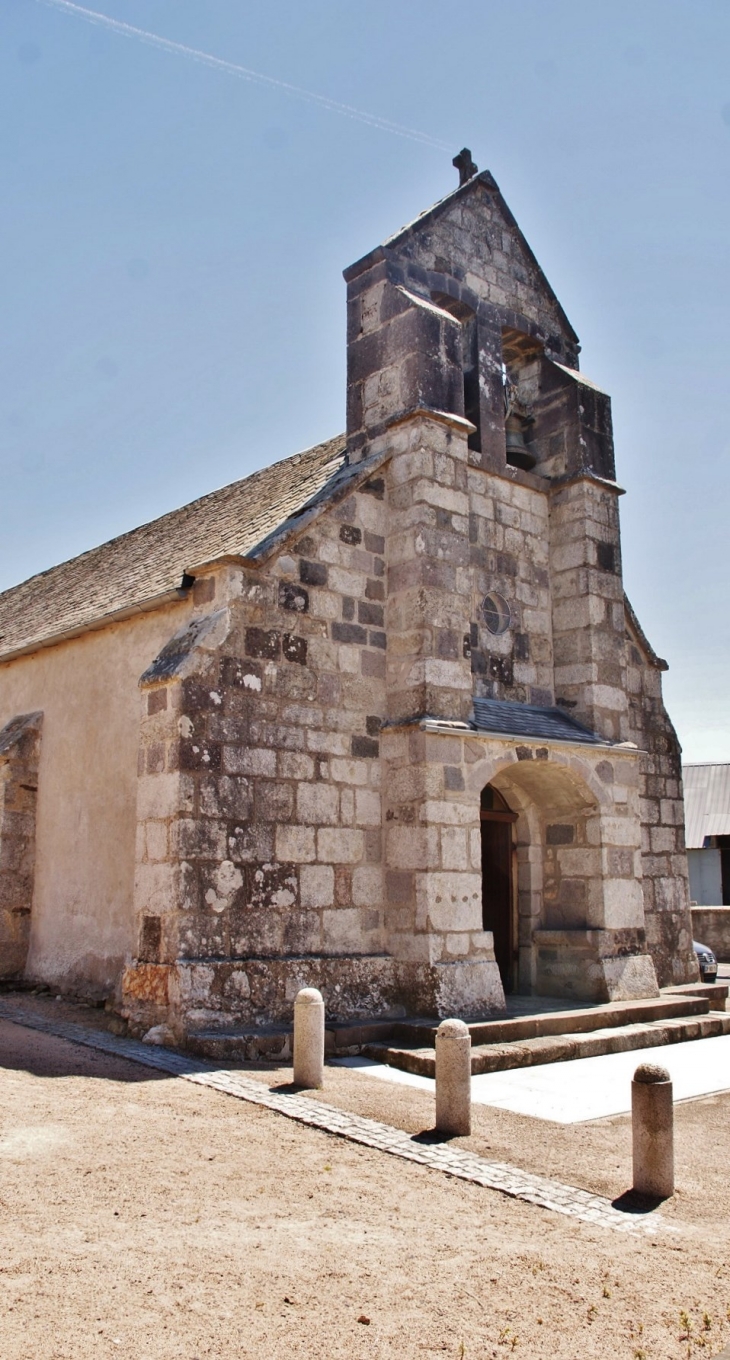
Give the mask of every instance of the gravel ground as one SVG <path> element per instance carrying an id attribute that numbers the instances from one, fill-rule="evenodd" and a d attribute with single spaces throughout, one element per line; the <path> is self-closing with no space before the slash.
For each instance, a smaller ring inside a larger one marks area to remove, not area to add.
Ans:
<path id="1" fill-rule="evenodd" d="M 258 1357 L 413 1357 L 450 1355 L 460 1360 L 508 1355 L 561 1360 L 661 1360 L 718 1353 L 730 1339 L 730 1293 L 727 1162 L 729 1095 L 677 1106 L 677 1196 L 660 1211 L 679 1230 L 664 1240 L 641 1240 L 579 1223 L 332 1137 L 224 1095 L 0 1021 L 0 1204 L 3 1240 L 0 1252 L 0 1353 L 4 1360 L 83 1360 L 115 1356 L 138 1360 Z M 474 1135 L 456 1145 L 613 1197 L 630 1183 L 629 1122 L 625 1117 L 567 1128 L 476 1106 Z M 377 1081 L 346 1069 L 327 1068 L 327 1088 L 318 1098 L 415 1132 L 432 1125 L 432 1101 L 426 1093 Z M 94 1026 L 108 1023 L 103 1013 L 23 995 L 18 1003 Z M 246 1069 L 274 1086 L 290 1079 L 289 1069 Z"/>

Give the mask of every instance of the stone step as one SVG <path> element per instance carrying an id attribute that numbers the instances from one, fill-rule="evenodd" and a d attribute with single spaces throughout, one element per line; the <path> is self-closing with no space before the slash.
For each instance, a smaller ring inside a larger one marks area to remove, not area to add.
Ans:
<path id="1" fill-rule="evenodd" d="M 553 1037 L 676 1018 L 706 1015 L 710 1008 L 723 1010 L 729 985 L 694 984 L 664 990 L 658 998 L 628 1002 L 616 1002 L 573 1009 L 555 1009 L 528 1015 L 473 1023 L 469 1025 L 473 1046 L 519 1043 Z M 187 1033 L 185 1049 L 198 1056 L 222 1062 L 287 1061 L 291 1058 L 291 1026 L 238 1026 L 213 1028 Z M 355 1055 L 372 1045 L 397 1050 L 433 1046 L 438 1021 L 431 1018 L 391 1019 L 365 1019 L 327 1024 L 325 1038 L 327 1055 Z"/>
<path id="2" fill-rule="evenodd" d="M 566 1033 L 486 1044 L 477 1044 L 472 1049 L 472 1071 L 474 1075 L 646 1048 L 730 1034 L 730 1013 L 706 1011 L 693 1015 L 670 1015 L 647 1022 L 613 1026 L 586 1032 Z M 433 1048 L 399 1048 L 391 1045 L 370 1043 L 363 1046 L 363 1054 L 380 1062 L 405 1071 L 433 1078 L 435 1074 L 435 1053 Z"/>
<path id="3" fill-rule="evenodd" d="M 289 1061 L 291 1057 L 291 1027 L 276 1026 L 246 1027 L 234 1027 L 187 1032 L 183 1046 L 186 1052 L 218 1062 L 233 1063 L 270 1061 L 274 1062 Z"/>
<path id="4" fill-rule="evenodd" d="M 662 994 L 673 996 L 700 996 L 708 999 L 711 1009 L 716 1010 L 725 1009 L 730 984 L 721 982 L 709 983 L 699 982 L 697 983 L 685 984 L 664 988 Z"/>
<path id="5" fill-rule="evenodd" d="M 712 998 L 704 994 L 685 993 L 668 995 L 664 991 L 659 997 L 625 1002 L 614 1002 L 572 1009 L 542 1011 L 531 1014 L 470 1023 L 469 1027 L 474 1045 L 504 1043 L 577 1033 L 673 1018 L 708 1014 Z M 393 1024 L 392 1038 L 399 1047 L 433 1045 L 438 1021 L 398 1021 Z"/>
<path id="6" fill-rule="evenodd" d="M 234 1026 L 187 1032 L 184 1048 L 197 1056 L 219 1061 L 242 1062 L 267 1061 L 278 1062 L 291 1060 L 293 1026 Z M 327 1024 L 325 1032 L 325 1051 L 327 1056 L 358 1054 L 365 1044 L 389 1041 L 393 1036 L 393 1019 L 381 1020 L 367 1020 Z"/>

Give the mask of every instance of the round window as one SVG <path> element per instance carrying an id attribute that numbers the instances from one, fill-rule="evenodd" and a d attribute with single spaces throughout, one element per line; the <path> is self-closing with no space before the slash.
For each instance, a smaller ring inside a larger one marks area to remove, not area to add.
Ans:
<path id="1" fill-rule="evenodd" d="M 485 596 L 482 605 L 482 611 L 488 631 L 493 634 L 502 634 L 509 628 L 511 620 L 511 613 L 507 601 L 499 594 L 493 592 Z"/>

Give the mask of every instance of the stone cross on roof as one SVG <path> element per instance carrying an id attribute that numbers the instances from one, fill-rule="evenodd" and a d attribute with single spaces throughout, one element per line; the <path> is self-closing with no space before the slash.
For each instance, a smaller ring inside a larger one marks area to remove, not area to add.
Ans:
<path id="1" fill-rule="evenodd" d="M 473 160 L 469 148 L 464 148 L 452 159 L 452 164 L 458 169 L 460 178 L 459 182 L 461 186 L 478 173 L 478 167 Z"/>

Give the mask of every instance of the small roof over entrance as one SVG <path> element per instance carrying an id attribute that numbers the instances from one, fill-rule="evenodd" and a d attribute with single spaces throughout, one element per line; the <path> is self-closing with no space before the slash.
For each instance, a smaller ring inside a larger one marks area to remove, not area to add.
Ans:
<path id="1" fill-rule="evenodd" d="M 611 746 L 611 742 L 585 727 L 558 707 L 547 707 L 525 704 L 514 701 L 474 698 L 474 727 L 479 731 L 536 739 L 606 746 Z"/>

